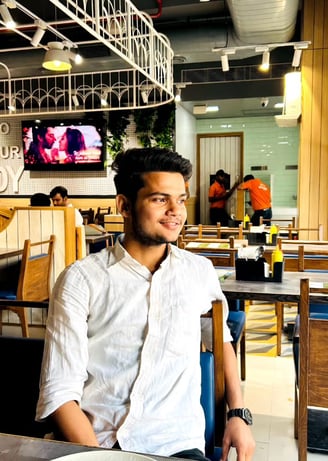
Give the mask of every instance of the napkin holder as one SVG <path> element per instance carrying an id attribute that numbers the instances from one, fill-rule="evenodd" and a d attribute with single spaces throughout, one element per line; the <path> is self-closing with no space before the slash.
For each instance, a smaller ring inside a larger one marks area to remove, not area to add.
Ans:
<path id="1" fill-rule="evenodd" d="M 249 259 L 237 258 L 235 262 L 236 280 L 252 281 L 267 282 L 282 282 L 283 276 L 284 262 L 278 262 L 274 263 L 273 276 L 269 277 L 265 277 L 265 268 L 263 259 L 255 260 L 257 259 Z"/>

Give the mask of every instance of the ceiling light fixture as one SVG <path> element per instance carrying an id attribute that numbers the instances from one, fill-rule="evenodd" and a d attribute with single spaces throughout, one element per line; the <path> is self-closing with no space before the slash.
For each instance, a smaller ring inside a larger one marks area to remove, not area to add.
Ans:
<path id="1" fill-rule="evenodd" d="M 73 93 L 72 96 L 72 101 L 75 107 L 79 106 L 79 101 L 76 93 Z"/>
<path id="2" fill-rule="evenodd" d="M 176 84 L 175 82 L 176 91 L 175 98 L 175 102 L 181 102 L 181 95 L 182 91 L 181 91 L 184 87 L 185 89 L 187 85 L 191 85 L 193 83 L 191 82 L 177 82 Z"/>
<path id="3" fill-rule="evenodd" d="M 177 86 L 175 97 L 175 102 L 181 102 L 181 88 L 178 88 Z"/>
<path id="4" fill-rule="evenodd" d="M 224 53 L 221 55 L 221 59 L 222 71 L 227 72 L 225 71 L 229 71 L 230 67 L 229 69 L 229 64 L 228 55 Z"/>
<path id="5" fill-rule="evenodd" d="M 11 15 L 8 8 L 15 8 L 17 3 L 3 2 L 0 5 L 0 14 L 3 22 L 8 29 L 15 29 L 16 25 L 16 24 Z"/>
<path id="6" fill-rule="evenodd" d="M 72 66 L 70 62 L 68 52 L 64 48 L 63 42 L 49 42 L 48 45 L 49 48 L 45 55 L 44 62 L 43 60 L 42 66 L 48 70 L 55 71 L 66 71 L 70 70 Z"/>
<path id="7" fill-rule="evenodd" d="M 37 47 L 42 39 L 45 33 L 47 27 L 45 22 L 41 20 L 37 20 L 36 19 L 35 24 L 37 27 L 33 36 L 30 43 L 31 43 L 32 46 Z"/>
<path id="8" fill-rule="evenodd" d="M 254 50 L 255 52 L 262 53 L 262 63 L 260 67 L 261 70 L 268 70 L 270 66 L 270 50 L 276 49 L 276 48 L 293 46 L 295 50 L 292 65 L 294 67 L 298 67 L 300 62 L 302 51 L 308 48 L 311 43 L 310 41 L 302 41 L 300 42 L 272 43 L 264 45 L 247 45 L 236 47 L 228 47 L 224 48 L 216 47 L 212 48 L 212 52 L 218 52 L 220 53 L 222 68 L 223 71 L 229 71 L 229 66 L 228 55 L 237 53 L 239 51 L 250 50 Z"/>
<path id="9" fill-rule="evenodd" d="M 260 68 L 263 71 L 268 71 L 270 67 L 270 52 L 267 50 L 263 52 L 262 58 L 262 62 Z"/>
<path id="10" fill-rule="evenodd" d="M 210 105 L 206 107 L 206 113 L 217 112 L 219 111 L 219 107 L 216 105 Z"/>

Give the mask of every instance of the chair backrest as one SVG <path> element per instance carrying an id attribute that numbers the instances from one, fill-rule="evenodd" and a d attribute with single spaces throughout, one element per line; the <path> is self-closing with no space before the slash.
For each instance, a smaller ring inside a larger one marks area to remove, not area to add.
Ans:
<path id="1" fill-rule="evenodd" d="M 51 431 L 47 423 L 35 423 L 35 414 L 39 391 L 39 383 L 44 343 L 44 339 L 38 339 L 0 336 L 1 375 L 0 384 L 1 407 L 0 416 L 0 433 L 6 433 L 34 437 L 43 437 L 46 433 Z"/>
<path id="2" fill-rule="evenodd" d="M 299 344 L 299 397 L 298 420 L 298 429 L 299 461 L 306 461 L 307 457 L 308 437 L 308 407 L 318 407 L 328 409 L 328 357 L 327 353 L 328 347 L 328 318 L 322 318 L 322 314 L 313 315 L 309 313 L 310 297 L 311 292 L 321 293 L 320 299 L 323 303 L 326 297 L 328 305 L 328 289 L 310 289 L 308 279 L 302 279 L 300 287 L 300 321 Z"/>
<path id="3" fill-rule="evenodd" d="M 50 279 L 54 249 L 55 236 L 51 235 L 49 240 L 32 243 L 29 239 L 25 240 L 18 283 L 17 294 L 17 300 L 32 301 L 44 301 L 49 299 L 50 291 Z M 46 253 L 44 250 L 45 246 L 47 247 Z"/>
<path id="4" fill-rule="evenodd" d="M 79 209 L 79 211 L 83 218 L 83 224 L 85 225 L 89 224 L 94 223 L 94 219 L 95 215 L 94 210 L 91 208 L 87 209 L 89 210 L 85 210 Z"/>
<path id="5" fill-rule="evenodd" d="M 99 207 L 97 208 L 97 212 L 95 216 L 95 223 L 104 226 L 104 221 L 105 215 L 109 215 L 111 210 L 111 209 L 110 205 L 109 207 Z"/>
<path id="6" fill-rule="evenodd" d="M 219 243 L 188 242 L 185 246 L 185 249 L 192 252 L 210 259 L 214 266 L 220 267 L 218 266 L 234 267 L 236 258 L 237 257 L 238 249 L 229 247 L 227 248 L 221 248 Z"/>

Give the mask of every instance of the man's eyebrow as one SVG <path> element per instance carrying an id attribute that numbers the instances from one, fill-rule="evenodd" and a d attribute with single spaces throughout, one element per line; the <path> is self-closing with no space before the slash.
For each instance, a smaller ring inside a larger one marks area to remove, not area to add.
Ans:
<path id="1" fill-rule="evenodd" d="M 149 197 L 156 196 L 160 195 L 161 196 L 166 197 L 170 197 L 173 195 L 171 194 L 170 194 L 162 192 L 153 192 L 148 195 Z M 185 192 L 181 194 L 177 197 L 186 197 L 188 196 L 187 192 Z"/>

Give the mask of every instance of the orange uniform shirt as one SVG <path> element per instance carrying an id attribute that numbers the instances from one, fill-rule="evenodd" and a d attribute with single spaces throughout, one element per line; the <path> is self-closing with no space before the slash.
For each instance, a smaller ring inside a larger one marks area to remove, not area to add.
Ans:
<path id="1" fill-rule="evenodd" d="M 209 189 L 208 196 L 209 198 L 214 197 L 218 197 L 225 194 L 226 190 L 224 186 L 220 184 L 216 181 L 214 181 L 212 185 L 211 185 Z M 221 200 L 214 202 L 210 203 L 210 208 L 225 208 L 226 202 L 226 200 Z"/>
<path id="2" fill-rule="evenodd" d="M 250 195 L 251 204 L 254 211 L 266 209 L 271 207 L 271 195 L 269 187 L 259 179 L 255 178 L 245 182 L 241 184 L 238 188 L 244 190 L 248 190 Z"/>

